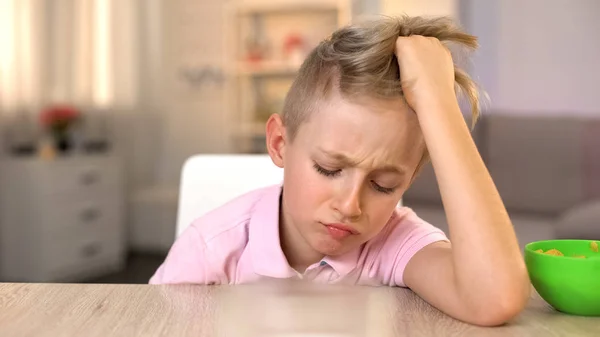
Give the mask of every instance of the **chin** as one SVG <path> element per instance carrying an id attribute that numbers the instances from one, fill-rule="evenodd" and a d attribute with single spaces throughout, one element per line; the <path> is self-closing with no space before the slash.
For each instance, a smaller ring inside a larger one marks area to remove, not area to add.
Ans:
<path id="1" fill-rule="evenodd" d="M 330 256 L 334 256 L 341 255 L 351 250 L 354 246 L 349 242 L 339 241 L 332 238 L 327 235 L 325 235 L 315 239 L 312 245 L 313 249 L 320 253 L 324 255 Z"/>

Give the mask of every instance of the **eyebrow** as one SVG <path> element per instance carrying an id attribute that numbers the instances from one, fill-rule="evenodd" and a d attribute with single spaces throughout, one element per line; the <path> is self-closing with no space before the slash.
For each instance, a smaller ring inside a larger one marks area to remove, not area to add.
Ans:
<path id="1" fill-rule="evenodd" d="M 318 150 L 330 158 L 345 166 L 349 166 L 351 167 L 358 166 L 358 162 L 352 159 L 345 155 L 345 154 L 327 150 L 319 147 Z M 398 167 L 391 165 L 386 165 L 375 170 L 378 171 L 396 173 L 402 174 L 406 173 L 406 169 L 403 167 L 398 168 Z"/>

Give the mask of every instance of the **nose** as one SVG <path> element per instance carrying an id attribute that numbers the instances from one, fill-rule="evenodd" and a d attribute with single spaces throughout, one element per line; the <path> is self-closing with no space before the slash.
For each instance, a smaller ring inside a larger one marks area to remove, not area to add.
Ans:
<path id="1" fill-rule="evenodd" d="M 362 214 L 361 203 L 361 185 L 357 183 L 356 184 L 352 184 L 346 188 L 344 188 L 339 191 L 334 203 L 334 209 L 340 214 L 342 218 L 351 221 L 357 221 Z"/>

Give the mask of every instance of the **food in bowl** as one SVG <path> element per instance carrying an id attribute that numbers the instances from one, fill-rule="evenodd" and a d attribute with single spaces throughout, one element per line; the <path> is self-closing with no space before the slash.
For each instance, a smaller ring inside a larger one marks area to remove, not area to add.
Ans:
<path id="1" fill-rule="evenodd" d="M 544 252 L 544 250 L 542 249 L 538 249 L 534 251 L 536 252 L 555 256 L 565 256 L 560 250 L 553 248 Z M 598 248 L 598 244 L 595 240 L 590 243 L 590 248 L 592 252 L 596 253 L 599 251 Z M 586 255 L 574 254 L 570 256 L 576 258 L 586 258 Z"/>
<path id="2" fill-rule="evenodd" d="M 538 252 L 550 255 L 559 256 L 564 256 L 564 254 L 560 251 L 556 249 L 550 249 L 545 252 L 541 249 L 537 249 L 539 250 L 535 250 Z"/>

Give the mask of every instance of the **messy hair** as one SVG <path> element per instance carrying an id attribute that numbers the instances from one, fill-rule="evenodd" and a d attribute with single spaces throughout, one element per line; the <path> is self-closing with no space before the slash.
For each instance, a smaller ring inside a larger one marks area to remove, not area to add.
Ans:
<path id="1" fill-rule="evenodd" d="M 383 18 L 360 25 L 347 26 L 336 31 L 327 39 L 321 42 L 308 56 L 302 65 L 286 97 L 282 113 L 283 121 L 289 137 L 293 140 L 301 124 L 306 121 L 333 92 L 338 92 L 343 98 L 364 97 L 379 99 L 393 99 L 402 97 L 401 76 L 395 53 L 396 40 L 400 36 L 420 35 L 437 38 L 452 50 L 457 46 L 472 50 L 477 47 L 477 38 L 464 32 L 450 19 L 445 17 L 431 18 L 402 16 L 398 18 Z M 457 92 L 465 94 L 470 101 L 473 126 L 479 115 L 479 97 L 477 87 L 465 71 L 455 65 L 454 73 Z"/>

